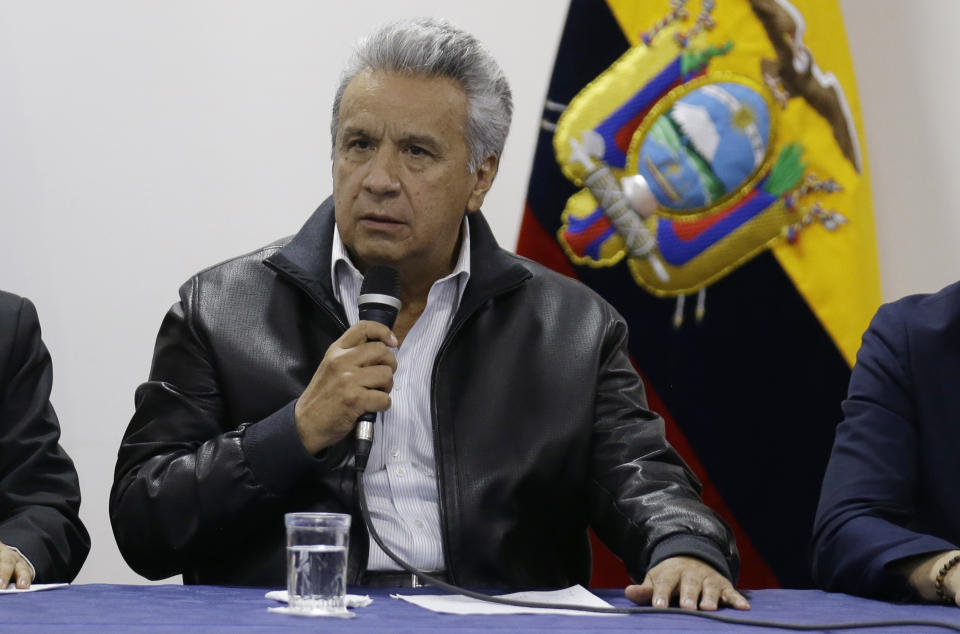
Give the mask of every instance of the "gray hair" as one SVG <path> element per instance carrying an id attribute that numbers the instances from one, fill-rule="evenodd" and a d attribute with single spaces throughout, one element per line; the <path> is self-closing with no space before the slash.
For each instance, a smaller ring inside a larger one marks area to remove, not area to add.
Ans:
<path id="1" fill-rule="evenodd" d="M 467 97 L 467 120 L 465 137 L 469 152 L 469 170 L 474 173 L 490 155 L 501 156 L 510 124 L 513 108 L 511 91 L 501 68 L 482 44 L 474 37 L 445 20 L 429 18 L 392 22 L 359 42 L 343 71 L 333 104 L 331 132 L 335 148 L 342 96 L 349 82 L 363 70 L 453 79 L 461 85 Z"/>

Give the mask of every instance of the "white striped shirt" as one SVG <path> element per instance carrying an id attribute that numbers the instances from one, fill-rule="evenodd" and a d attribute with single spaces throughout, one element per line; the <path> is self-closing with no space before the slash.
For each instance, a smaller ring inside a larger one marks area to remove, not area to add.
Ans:
<path id="1" fill-rule="evenodd" d="M 437 353 L 455 314 L 470 276 L 470 240 L 468 224 L 464 218 L 461 229 L 462 241 L 457 263 L 450 274 L 434 283 L 429 292 L 426 307 L 396 352 L 397 364 L 391 396 L 391 409 L 377 415 L 375 436 L 364 477 L 364 486 L 372 522 L 385 543 L 405 561 L 422 570 L 438 571 L 445 568 L 442 544 L 431 410 L 431 376 Z M 358 322 L 357 301 L 363 277 L 350 260 L 337 229 L 334 233 L 331 270 L 334 292 L 343 306 L 350 326 Z M 367 566 L 369 570 L 401 570 L 371 539 Z"/>

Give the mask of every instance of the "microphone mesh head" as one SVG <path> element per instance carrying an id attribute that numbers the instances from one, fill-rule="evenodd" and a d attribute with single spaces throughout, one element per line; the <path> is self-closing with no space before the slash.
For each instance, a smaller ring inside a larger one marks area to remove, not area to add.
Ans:
<path id="1" fill-rule="evenodd" d="M 360 291 L 360 295 L 374 294 L 383 295 L 387 295 L 399 298 L 400 294 L 399 283 L 399 277 L 397 271 L 391 267 L 385 266 L 374 266 L 369 269 L 364 277 Z"/>

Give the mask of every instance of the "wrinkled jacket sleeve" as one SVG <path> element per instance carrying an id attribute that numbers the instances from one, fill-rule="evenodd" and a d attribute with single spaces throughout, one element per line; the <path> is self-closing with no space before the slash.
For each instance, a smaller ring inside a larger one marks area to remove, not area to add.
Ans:
<path id="1" fill-rule="evenodd" d="M 867 595 L 904 598 L 911 593 L 905 580 L 887 569 L 887 564 L 904 557 L 952 549 L 958 546 L 939 538 L 910 530 L 907 526 L 916 513 L 918 483 L 918 443 L 913 381 L 904 363 L 909 357 L 907 331 L 895 304 L 881 307 L 864 336 L 852 374 L 847 398 L 843 404 L 844 421 L 840 423 L 825 475 L 814 526 L 812 556 L 814 577 L 825 589 Z"/>
<path id="2" fill-rule="evenodd" d="M 596 421 L 593 434 L 594 447 L 592 524 L 598 535 L 625 562 L 629 574 L 638 582 L 642 580 L 647 569 L 672 556 L 689 555 L 705 561 L 734 582 L 739 572 L 739 558 L 732 533 L 723 520 L 700 500 L 700 482 L 666 440 L 663 419 L 647 409 L 643 385 L 629 359 L 627 348 L 627 328 L 621 319 L 615 319 L 606 335 L 604 360 L 601 367 L 596 399 Z"/>
<path id="3" fill-rule="evenodd" d="M 1 361 L 0 408 L 0 542 L 17 548 L 35 566 L 36 582 L 69 582 L 78 574 L 90 548 L 89 536 L 79 518 L 80 492 L 77 475 L 71 460 L 58 443 L 60 435 L 59 423 L 49 399 L 52 382 L 52 368 L 50 356 L 41 339 L 39 322 L 33 304 L 19 297 L 18 305 L 7 311 L 8 302 L 4 301 L 0 321 L 12 330 L 11 346 L 0 346 L 9 356 Z M 11 332 L 0 333 L 0 340 L 6 341 Z"/>
<path id="4" fill-rule="evenodd" d="M 180 301 L 169 310 L 158 334 L 150 377 L 136 392 L 136 409 L 119 449 L 110 501 L 111 522 L 121 553 L 135 571 L 153 580 L 181 573 L 192 552 L 207 539 L 216 539 L 219 544 L 244 543 L 244 520 L 278 498 L 319 461 L 302 446 L 294 424 L 294 400 L 260 421 L 228 420 L 207 338 L 195 323 L 200 281 L 196 276 L 180 289 Z"/>

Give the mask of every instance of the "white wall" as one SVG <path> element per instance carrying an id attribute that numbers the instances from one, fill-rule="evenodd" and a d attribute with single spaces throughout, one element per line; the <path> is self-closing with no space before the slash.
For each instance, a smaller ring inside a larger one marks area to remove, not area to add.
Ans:
<path id="1" fill-rule="evenodd" d="M 478 3 L 421 0 L 349 2 L 222 0 L 171 0 L 151 3 L 114 0 L 0 0 L 0 288 L 29 296 L 36 302 L 55 367 L 54 401 L 63 425 L 63 443 L 77 463 L 83 486 L 82 516 L 93 537 L 93 550 L 77 582 L 142 583 L 120 558 L 109 526 L 107 501 L 117 445 L 133 409 L 133 390 L 147 375 L 156 331 L 180 284 L 199 268 L 294 232 L 329 190 L 329 108 L 339 69 L 353 41 L 384 19 L 416 15 L 445 15 L 477 35 L 502 63 L 515 91 L 516 115 L 498 181 L 484 206 L 502 245 L 515 245 L 541 109 L 565 12 L 566 0 L 527 2 L 494 0 Z M 897 0 L 844 0 L 843 5 L 859 81 L 873 177 L 885 297 L 940 287 L 958 276 L 960 257 L 951 240 L 960 234 L 950 195 L 959 186 L 950 143 L 960 143 L 960 129 L 949 114 L 957 89 L 950 75 L 950 26 L 960 23 L 960 4 L 948 0 L 902 3 Z"/>
<path id="2" fill-rule="evenodd" d="M 885 300 L 893 299 L 909 293 L 934 291 L 960 278 L 960 206 L 956 205 L 960 197 L 960 155 L 960 119 L 956 105 L 960 99 L 960 74 L 952 67 L 956 56 L 956 29 L 960 22 L 960 3 L 955 0 L 841 0 L 858 84 L 873 186 L 882 287 Z"/>

